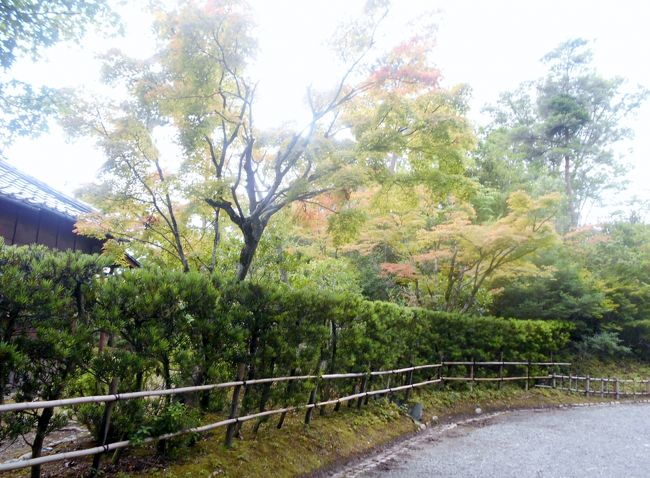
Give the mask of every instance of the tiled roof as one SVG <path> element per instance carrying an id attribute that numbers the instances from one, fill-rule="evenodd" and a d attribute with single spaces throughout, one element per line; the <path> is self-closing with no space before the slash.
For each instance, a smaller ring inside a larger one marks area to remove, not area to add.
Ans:
<path id="1" fill-rule="evenodd" d="M 92 207 L 80 201 L 70 197 L 56 190 L 44 183 L 22 172 L 10 165 L 5 161 L 0 160 L 0 196 L 39 209 L 44 209 L 69 218 L 76 219 L 81 214 L 95 211 Z"/>

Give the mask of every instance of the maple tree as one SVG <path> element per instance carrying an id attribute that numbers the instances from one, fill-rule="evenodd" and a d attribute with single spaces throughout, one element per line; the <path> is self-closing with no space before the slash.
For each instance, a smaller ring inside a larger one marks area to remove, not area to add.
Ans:
<path id="1" fill-rule="evenodd" d="M 354 135 L 354 154 L 364 169 L 366 181 L 355 189 L 320 196 L 317 201 L 300 202 L 292 209 L 303 243 L 310 244 L 313 255 L 327 255 L 354 260 L 351 251 L 360 252 L 366 255 L 373 254 L 374 246 L 365 249 L 364 244 L 383 244 L 384 261 L 405 243 L 415 221 L 420 212 L 418 201 L 422 198 L 432 209 L 451 195 L 467 197 L 476 185 L 465 176 L 469 149 L 473 148 L 474 138 L 466 117 L 468 90 L 463 84 L 448 89 L 440 86 L 440 72 L 431 65 L 427 55 L 432 49 L 431 36 L 417 36 L 399 45 L 389 53 L 390 65 L 373 71 L 371 77 L 383 82 L 353 99 L 343 113 L 343 119 Z M 368 243 L 362 238 L 372 235 Z"/>
<path id="2" fill-rule="evenodd" d="M 371 56 L 376 29 L 387 11 L 382 2 L 368 4 L 363 18 L 342 28 L 341 54 L 347 65 L 339 81 L 331 91 L 306 93 L 312 119 L 300 130 L 261 131 L 256 128 L 254 117 L 256 82 L 247 75 L 246 65 L 255 48 L 245 7 L 238 2 L 223 1 L 200 5 L 190 2 L 176 12 L 162 14 L 156 27 L 163 46 L 154 57 L 142 61 L 130 59 L 115 51 L 107 54 L 106 79 L 114 85 L 126 87 L 132 100 L 122 105 L 78 104 L 67 125 L 78 134 L 95 134 L 108 157 L 103 172 L 103 181 L 86 196 L 104 209 L 102 215 L 89 216 L 78 225 L 81 232 L 138 242 L 156 248 L 180 263 L 183 270 L 194 268 L 215 270 L 224 219 L 238 229 L 243 239 L 235 272 L 238 280 L 245 279 L 270 218 L 295 201 L 306 201 L 339 190 L 351 190 L 363 179 L 351 142 L 337 137 L 338 128 L 350 126 L 341 122 L 340 113 L 353 101 L 362 101 L 372 109 L 372 91 L 397 82 L 431 83 L 430 75 L 416 76 L 418 56 L 401 55 Z M 167 167 L 156 144 L 156 134 L 166 127 L 177 138 L 180 167 Z"/>
<path id="3" fill-rule="evenodd" d="M 365 234 L 361 244 L 366 251 L 390 245 L 395 260 L 382 263 L 382 273 L 395 276 L 413 286 L 411 303 L 451 311 L 467 312 L 483 306 L 479 300 L 480 295 L 486 293 L 489 282 L 497 274 L 522 262 L 527 256 L 553 243 L 557 238 L 552 222 L 557 213 L 559 198 L 555 193 L 534 200 L 522 192 L 512 193 L 508 201 L 509 213 L 493 222 L 475 223 L 475 211 L 466 203 L 452 204 L 442 210 L 427 211 L 423 210 L 410 216 L 394 215 L 377 219 L 374 227 Z"/>

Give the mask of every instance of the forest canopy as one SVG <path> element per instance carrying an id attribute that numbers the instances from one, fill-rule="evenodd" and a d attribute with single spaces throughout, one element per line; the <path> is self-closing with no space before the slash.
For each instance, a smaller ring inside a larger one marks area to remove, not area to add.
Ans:
<path id="1" fill-rule="evenodd" d="M 597 224 L 589 224 L 588 207 L 625 188 L 626 160 L 621 148 L 634 134 L 628 122 L 647 100 L 648 90 L 597 70 L 593 59 L 597 45 L 580 37 L 561 42 L 540 59 L 541 76 L 529 79 L 485 107 L 482 122 L 470 120 L 471 84 L 449 84 L 436 61 L 436 25 L 423 15 L 395 34 L 385 34 L 387 19 L 397 7 L 386 0 L 368 0 L 355 18 L 344 18 L 329 41 L 336 78 L 328 84 L 316 75 L 304 92 L 305 122 L 267 126 L 260 103 L 260 85 L 267 80 L 254 66 L 261 49 L 252 8 L 241 0 L 188 0 L 149 2 L 155 50 L 136 56 L 116 48 L 103 50 L 100 92 L 35 85 L 14 77 L 14 66 L 26 57 L 38 62 L 49 47 L 64 42 L 82 43 L 88 32 L 120 33 L 119 3 L 108 0 L 6 1 L 0 5 L 0 155 L 21 136 L 36 136 L 56 124 L 72 140 L 92 141 L 104 161 L 94 181 L 80 188 L 78 196 L 94 207 L 76 220 L 75 233 L 98 238 L 104 245 L 101 255 L 49 250 L 39 245 L 16 246 L 0 237 L 0 400 L 29 401 L 193 385 L 203 387 L 195 402 L 167 398 L 124 402 L 102 409 L 89 403 L 57 414 L 50 407 L 1 416 L 0 442 L 30 438 L 33 457 L 40 457 L 46 436 L 66 425 L 68 411 L 102 443 L 163 435 L 158 451 L 164 452 L 171 432 L 196 426 L 202 414 L 224 414 L 227 395 L 210 383 L 315 374 L 314 385 L 286 379 L 287 387 L 243 387 L 242 415 L 273 403 L 289 408 L 309 390 L 312 398 L 350 393 L 341 385 L 319 388 L 322 372 L 360 372 L 471 358 L 473 383 L 475 360 L 501 360 L 501 383 L 504 357 L 527 361 L 526 388 L 534 361 L 566 357 L 610 359 L 631 356 L 650 362 L 650 227 L 644 201 Z M 290 73 L 278 67 L 273 76 L 290 84 Z M 231 420 L 239 407 L 239 392 L 233 392 Z M 358 407 L 370 375 L 364 375 Z M 55 161 L 57 152 L 44 152 L 45 159 Z M 41 476 L 38 462 L 31 476 Z"/>
<path id="2" fill-rule="evenodd" d="M 472 84 L 448 85 L 436 63 L 435 27 L 427 18 L 397 37 L 382 35 L 393 5 L 383 1 L 368 1 L 357 17 L 341 22 L 330 41 L 339 76 L 327 87 L 310 87 L 303 93 L 308 115 L 305 124 L 265 127 L 259 119 L 258 86 L 265 81 L 252 66 L 260 52 L 252 10 L 243 1 L 184 1 L 152 7 L 156 51 L 145 57 L 134 57 L 114 48 L 103 53 L 102 82 L 120 95 L 90 96 L 81 91 L 56 91 L 57 102 L 42 103 L 41 114 L 55 113 L 71 138 L 92 138 L 106 159 L 94 183 L 82 187 L 81 196 L 98 210 L 78 220 L 77 232 L 105 239 L 104 255 L 119 263 L 127 250 L 145 266 L 205 274 L 260 284 L 281 283 L 293 289 L 327 291 L 441 311 L 512 317 L 560 319 L 574 323 L 578 340 L 605 332 L 630 337 L 633 322 L 648 320 L 650 289 L 645 204 L 601 224 L 586 224 L 585 207 L 624 187 L 625 161 L 617 147 L 633 134 L 627 123 L 644 102 L 649 91 L 596 70 L 593 43 L 580 38 L 566 40 L 539 59 L 543 74 L 501 94 L 496 103 L 485 107 L 486 120 L 478 124 L 468 117 Z M 65 38 L 78 41 L 89 28 L 107 30 L 116 21 L 110 2 L 61 2 L 49 12 L 12 4 L 5 14 L 16 32 L 1 39 L 5 73 L 19 55 L 39 57 L 42 49 Z M 39 102 L 13 104 L 24 121 L 38 121 Z M 7 137 L 25 132 L 11 119 L 2 128 Z M 33 23 L 44 14 L 48 23 Z"/>

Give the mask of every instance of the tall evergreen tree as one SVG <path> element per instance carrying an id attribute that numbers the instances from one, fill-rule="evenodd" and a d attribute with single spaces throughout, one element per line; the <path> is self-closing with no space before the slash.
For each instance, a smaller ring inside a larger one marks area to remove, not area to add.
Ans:
<path id="1" fill-rule="evenodd" d="M 563 43 L 541 59 L 548 69 L 546 75 L 534 82 L 523 83 L 516 91 L 502 94 L 496 106 L 489 108 L 493 121 L 485 131 L 482 144 L 478 151 L 479 176 L 484 184 L 494 187 L 525 187 L 544 190 L 563 188 L 566 204 L 562 229 L 569 230 L 578 226 L 581 212 L 586 202 L 599 199 L 605 190 L 620 187 L 620 179 L 625 168 L 613 149 L 614 144 L 632 137 L 632 131 L 624 125 L 625 118 L 636 111 L 649 92 L 643 88 L 629 89 L 621 77 L 606 78 L 595 71 L 592 65 L 592 52 L 587 41 L 579 38 Z"/>

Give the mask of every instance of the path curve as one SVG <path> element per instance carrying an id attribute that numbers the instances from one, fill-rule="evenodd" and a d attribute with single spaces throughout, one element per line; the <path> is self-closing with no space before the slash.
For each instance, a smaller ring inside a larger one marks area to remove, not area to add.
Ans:
<path id="1" fill-rule="evenodd" d="M 433 427 L 414 437 L 331 475 L 338 478 L 408 478 L 412 477 L 489 478 L 555 478 L 566 477 L 587 478 L 608 477 L 647 478 L 650 474 L 650 403 L 636 404 L 613 404 L 583 407 L 505 412 L 477 417 L 458 424 Z"/>

